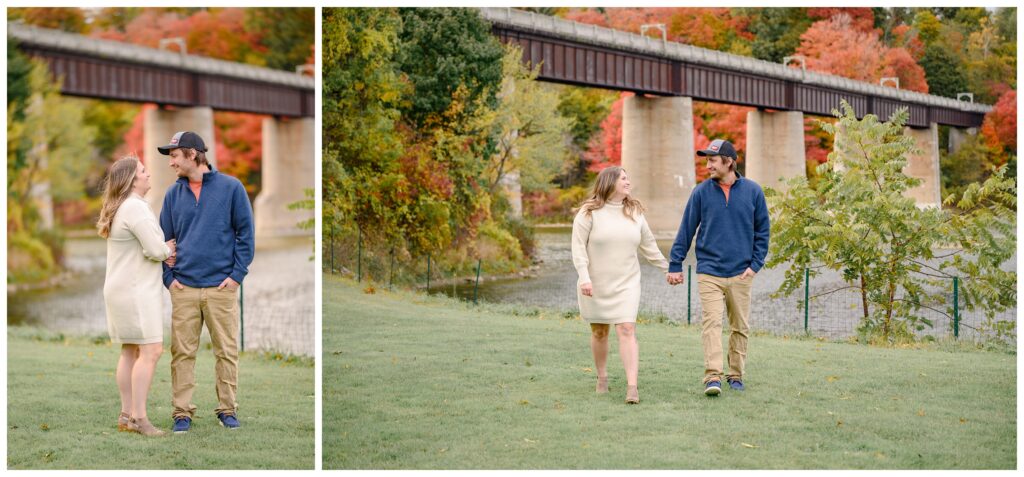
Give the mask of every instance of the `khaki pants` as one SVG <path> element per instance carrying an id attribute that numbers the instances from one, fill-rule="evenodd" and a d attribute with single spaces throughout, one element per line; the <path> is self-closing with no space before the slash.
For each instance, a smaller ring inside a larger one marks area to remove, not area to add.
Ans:
<path id="1" fill-rule="evenodd" d="M 722 332 L 723 313 L 728 312 L 730 332 L 729 339 L 729 372 L 725 377 L 730 378 L 742 379 L 747 349 L 749 326 L 749 316 L 753 278 L 743 279 L 738 276 L 723 278 L 705 274 L 697 274 L 698 289 L 702 307 L 702 342 L 705 360 L 705 370 L 704 383 L 714 380 L 722 380 L 723 367 Z"/>
<path id="2" fill-rule="evenodd" d="M 204 322 L 209 331 L 215 358 L 216 390 L 218 401 L 217 413 L 235 414 L 237 405 L 236 401 L 238 361 L 239 310 L 237 289 L 195 288 L 186 286 L 179 290 L 173 285 L 170 290 L 172 304 L 171 337 L 171 364 L 173 417 L 190 417 L 194 415 L 196 408 L 192 403 L 192 396 L 196 386 L 194 368 Z"/>

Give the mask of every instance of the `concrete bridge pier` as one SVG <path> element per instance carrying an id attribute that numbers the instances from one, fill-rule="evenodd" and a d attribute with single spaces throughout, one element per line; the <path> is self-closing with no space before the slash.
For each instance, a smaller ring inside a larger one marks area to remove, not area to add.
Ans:
<path id="1" fill-rule="evenodd" d="M 622 142 L 622 165 L 629 175 L 632 185 L 633 196 L 641 200 L 647 209 L 646 218 L 653 233 L 660 238 L 673 238 L 677 232 L 686 203 L 695 185 L 695 154 L 692 99 L 687 97 L 649 97 L 636 96 L 626 98 L 623 109 Z"/>
<path id="2" fill-rule="evenodd" d="M 160 154 L 156 147 L 166 145 L 177 131 L 193 131 L 201 136 L 208 150 L 206 156 L 210 163 L 216 165 L 216 157 L 214 143 L 214 124 L 212 107 L 198 107 L 171 109 L 160 108 L 146 109 L 144 119 L 144 133 L 142 158 L 151 175 L 151 189 L 146 198 L 154 212 L 159 216 L 166 189 L 178 179 L 174 171 L 169 167 L 168 156 Z"/>
<path id="3" fill-rule="evenodd" d="M 911 155 L 907 158 L 908 162 L 903 171 L 907 175 L 923 180 L 919 186 L 905 192 L 906 196 L 913 198 L 919 207 L 941 207 L 941 188 L 938 128 L 937 123 L 931 123 L 929 128 L 921 129 L 905 127 L 904 133 L 913 138 L 920 153 Z"/>
<path id="4" fill-rule="evenodd" d="M 256 237 L 275 237 L 313 234 L 313 229 L 301 230 L 297 224 L 314 216 L 314 210 L 289 210 L 288 205 L 305 199 L 305 189 L 314 189 L 315 145 L 315 124 L 313 118 L 279 119 L 271 117 L 263 119 L 262 130 L 262 189 L 253 203 Z"/>
<path id="5" fill-rule="evenodd" d="M 967 139 L 967 136 L 974 136 L 978 133 L 978 128 L 964 128 L 950 127 L 949 131 L 948 152 L 952 154 L 956 153 Z"/>
<path id="6" fill-rule="evenodd" d="M 803 113 L 798 111 L 772 112 L 753 110 L 747 114 L 747 133 L 745 163 L 746 176 L 764 187 L 771 187 L 777 190 L 786 190 L 785 181 L 797 176 L 806 177 L 806 157 L 804 139 L 804 128 Z"/>

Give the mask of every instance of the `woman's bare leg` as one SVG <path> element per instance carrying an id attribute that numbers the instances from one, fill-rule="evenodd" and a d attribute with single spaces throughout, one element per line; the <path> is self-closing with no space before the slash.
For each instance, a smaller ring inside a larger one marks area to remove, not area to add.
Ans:
<path id="1" fill-rule="evenodd" d="M 136 419 L 146 419 L 148 414 L 146 410 L 148 395 L 157 363 L 163 351 L 162 343 L 154 343 L 150 344 L 139 345 L 139 356 L 132 371 L 131 379 L 133 408 L 132 409 L 132 417 Z"/>
<path id="2" fill-rule="evenodd" d="M 135 365 L 139 353 L 139 349 L 138 345 L 128 344 L 122 344 L 121 351 L 116 370 L 116 380 L 121 400 L 121 412 L 128 415 L 131 415 L 133 401 L 132 400 L 132 370 Z"/>

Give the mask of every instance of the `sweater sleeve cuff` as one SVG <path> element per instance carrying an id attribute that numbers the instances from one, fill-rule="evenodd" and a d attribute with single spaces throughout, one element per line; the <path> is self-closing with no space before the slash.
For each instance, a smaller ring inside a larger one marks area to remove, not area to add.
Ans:
<path id="1" fill-rule="evenodd" d="M 244 279 L 247 274 L 238 270 L 233 270 L 229 277 L 233 280 L 240 285 Z"/>
<path id="2" fill-rule="evenodd" d="M 763 266 L 763 263 L 752 262 L 750 266 L 751 270 L 757 273 L 760 271 Z"/>
<path id="3" fill-rule="evenodd" d="M 680 262 L 669 262 L 668 273 L 680 273 L 682 270 L 682 263 Z"/>
<path id="4" fill-rule="evenodd" d="M 579 277 L 579 283 L 582 284 L 587 283 L 591 283 L 591 279 L 588 270 L 585 268 L 577 269 Z"/>

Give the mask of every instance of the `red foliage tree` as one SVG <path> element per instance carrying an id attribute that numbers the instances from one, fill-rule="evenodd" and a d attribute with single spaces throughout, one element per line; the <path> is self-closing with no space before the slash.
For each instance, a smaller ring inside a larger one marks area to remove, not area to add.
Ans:
<path id="1" fill-rule="evenodd" d="M 874 15 L 871 8 L 866 8 L 860 7 L 856 8 L 846 7 L 821 7 L 817 8 L 808 8 L 807 13 L 808 17 L 817 19 L 828 20 L 840 15 L 844 14 L 850 17 L 851 21 L 850 26 L 858 31 L 867 32 L 874 30 Z"/>
<path id="2" fill-rule="evenodd" d="M 801 43 L 796 52 L 806 57 L 807 69 L 877 84 L 882 77 L 893 76 L 900 78 L 900 88 L 927 93 L 928 89 L 923 68 L 918 65 L 904 48 L 889 48 L 880 42 L 878 31 L 874 30 L 865 31 L 855 28 L 853 21 L 848 15 L 840 14 L 815 23 L 801 36 Z"/>
<path id="3" fill-rule="evenodd" d="M 1015 155 L 1017 146 L 1017 122 L 1016 91 L 1011 89 L 1003 93 L 990 112 L 986 115 L 980 132 L 985 138 L 989 146 Z"/>

